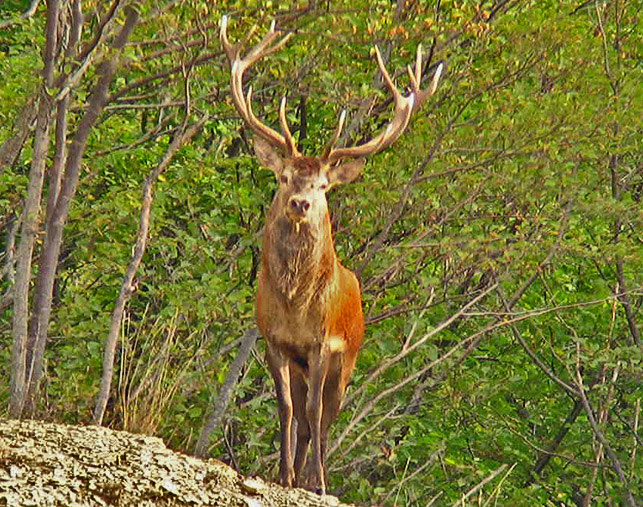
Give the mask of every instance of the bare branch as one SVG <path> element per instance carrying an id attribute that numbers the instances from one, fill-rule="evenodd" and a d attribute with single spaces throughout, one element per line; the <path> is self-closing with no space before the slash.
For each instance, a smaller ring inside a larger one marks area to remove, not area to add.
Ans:
<path id="1" fill-rule="evenodd" d="M 574 396 L 578 395 L 575 389 L 561 379 L 551 371 L 551 369 L 541 361 L 539 357 L 535 354 L 524 339 L 515 325 L 510 326 L 514 337 L 520 344 L 524 350 L 531 359 L 545 374 L 549 378 L 570 394 Z M 510 312 L 510 307 L 501 290 L 502 289 L 498 289 L 499 296 L 507 312 Z"/>
<path id="2" fill-rule="evenodd" d="M 144 185 L 138 232 L 133 254 L 124 277 L 119 295 L 115 303 L 103 358 L 103 371 L 99 393 L 97 398 L 93 416 L 93 423 L 98 425 L 102 423 L 110 392 L 112 379 L 116 346 L 121 327 L 122 317 L 125 305 L 135 290 L 133 281 L 146 249 L 149 227 L 149 219 L 152 205 L 154 185 L 159 176 L 169 165 L 177 151 L 201 129 L 207 119 L 207 114 L 197 122 L 185 130 L 177 133 L 158 165 L 148 176 Z"/>
<path id="3" fill-rule="evenodd" d="M 213 405 L 212 413 L 210 414 L 206 423 L 202 429 L 198 440 L 194 452 L 197 457 L 206 458 L 208 451 L 210 436 L 219 426 L 225 413 L 233 392 L 238 380 L 241 369 L 246 362 L 255 343 L 260 334 L 255 327 L 247 331 L 242 339 L 237 355 L 231 364 L 225 380 Z"/>
<path id="4" fill-rule="evenodd" d="M 7 28 L 19 22 L 20 19 L 26 20 L 34 16 L 36 12 L 38 6 L 41 0 L 32 0 L 28 8 L 17 18 L 4 20 L 0 21 L 0 30 Z"/>
<path id="5" fill-rule="evenodd" d="M 345 398 L 344 406 L 348 405 L 366 390 L 370 386 L 371 386 L 376 378 L 393 365 L 397 363 L 437 334 L 448 327 L 454 322 L 465 314 L 467 310 L 480 301 L 497 287 L 497 284 L 493 284 L 487 288 L 465 304 L 457 311 L 421 337 L 414 343 L 405 347 L 396 355 L 384 361 L 362 382 L 360 387 L 358 388 Z"/>
<path id="6" fill-rule="evenodd" d="M 398 403 L 394 407 L 377 420 L 378 421 L 371 425 L 363 431 L 356 437 L 352 441 L 342 453 L 338 460 L 344 457 L 366 436 L 371 433 L 387 420 L 392 417 L 395 412 L 399 410 L 400 406 Z"/>
<path id="7" fill-rule="evenodd" d="M 11 167 L 16 161 L 30 133 L 30 129 L 36 118 L 37 110 L 37 103 L 32 97 L 23 108 L 15 122 L 15 135 L 7 138 L 0 146 L 0 176 L 7 167 Z"/>
<path id="8" fill-rule="evenodd" d="M 463 495 L 461 499 L 453 504 L 454 507 L 460 506 L 460 505 L 464 506 L 466 499 L 473 495 L 482 488 L 505 470 L 509 465 L 503 464 L 491 474 L 481 481 L 473 488 Z M 509 474 L 515 466 L 515 463 L 509 471 Z"/>
<path id="9" fill-rule="evenodd" d="M 182 72 L 183 66 L 180 64 L 171 68 L 146 77 L 128 84 L 110 96 L 107 102 L 110 103 L 124 96 L 130 91 L 138 89 L 155 82 Z M 222 55 L 222 51 L 217 51 L 200 56 L 194 63 L 196 65 L 202 65 Z"/>
<path id="10" fill-rule="evenodd" d="M 403 484 L 407 482 L 424 471 L 425 469 L 434 464 L 438 456 L 444 453 L 444 448 L 442 448 L 432 453 L 428 460 L 407 476 L 404 476 L 387 494 L 382 500 L 382 504 L 386 504 L 390 497 L 397 492 L 399 492 Z M 397 505 L 396 501 L 393 505 Z"/>
<path id="11" fill-rule="evenodd" d="M 585 393 L 585 388 L 583 384 L 583 379 L 580 370 L 580 354 L 578 354 L 578 360 L 576 368 L 576 382 L 580 397 L 582 403 L 592 430 L 598 440 L 603 446 L 612 464 L 612 467 L 622 484 L 625 491 L 625 502 L 631 507 L 636 507 L 636 503 L 629 487 L 628 481 L 619 459 L 606 438 L 603 434 L 596 420 L 592 406 Z M 577 341 L 577 347 L 580 348 L 580 345 Z"/>
<path id="12" fill-rule="evenodd" d="M 74 69 L 72 73 L 62 74 L 59 76 L 57 84 L 59 91 L 56 97 L 56 101 L 60 101 L 70 93 L 78 84 L 89 68 L 92 63 L 100 58 L 99 47 L 100 49 L 107 36 L 108 28 L 115 20 L 120 8 L 121 0 L 114 0 L 105 16 L 99 21 L 95 37 L 85 45 L 74 59 Z M 81 27 L 83 20 L 80 10 L 80 6 L 74 5 L 74 30 L 71 50 L 75 48 L 79 40 Z M 118 49 L 119 43 L 115 41 L 114 48 Z M 121 31 L 117 37 L 123 35 Z"/>
<path id="13" fill-rule="evenodd" d="M 166 128 L 175 120 L 179 110 L 178 110 L 164 117 L 154 128 L 150 130 L 134 142 L 121 144 L 93 153 L 93 156 L 98 157 L 106 155 L 120 150 L 131 149 L 141 145 L 150 140 L 155 139 L 163 135 L 169 134 L 172 129 Z"/>

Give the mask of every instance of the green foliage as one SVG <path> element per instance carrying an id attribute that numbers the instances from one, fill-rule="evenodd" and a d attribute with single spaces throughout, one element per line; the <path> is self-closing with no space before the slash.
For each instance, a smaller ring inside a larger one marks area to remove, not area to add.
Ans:
<path id="1" fill-rule="evenodd" d="M 600 447 L 584 412 L 578 414 L 539 477 L 530 478 L 542 450 L 549 448 L 577 401 L 541 371 L 519 343 L 518 335 L 552 373 L 573 387 L 580 370 L 601 430 L 625 470 L 633 496 L 642 498 L 640 440 L 633 431 L 641 400 L 641 347 L 634 344 L 626 304 L 640 330 L 643 295 L 641 82 L 639 12 L 635 1 L 581 8 L 557 2 L 520 2 L 511 7 L 465 0 L 456 2 L 406 2 L 337 2 L 308 10 L 277 2 L 180 3 L 157 14 L 157 3 L 140 2 L 142 20 L 125 51 L 127 60 L 109 91 L 115 96 L 90 137 L 78 191 L 65 231 L 48 342 L 45 417 L 84 423 L 89 421 L 100 378 L 103 341 L 137 233 L 142 184 L 170 144 L 168 132 L 184 120 L 185 69 L 196 58 L 210 56 L 190 70 L 191 118 L 206 112 L 211 116 L 198 138 L 179 152 L 156 185 L 148 246 L 126 314 L 107 425 L 157 434 L 178 449 L 190 452 L 237 350 L 232 345 L 253 322 L 254 287 L 260 252 L 260 233 L 275 185 L 273 174 L 258 167 L 228 95 L 228 74 L 215 32 L 222 12 L 231 13 L 230 37 L 238 42 L 256 22 L 258 41 L 272 17 L 297 33 L 286 47 L 258 65 L 253 80 L 256 114 L 276 126 L 279 96 L 288 94 L 289 120 L 299 135 L 299 98 L 306 97 L 307 136 L 300 140 L 307 155 L 320 152 L 342 107 L 355 116 L 360 106 L 377 95 L 374 116 L 353 132 L 356 141 L 383 125 L 391 111 L 379 106 L 388 96 L 373 89 L 373 43 L 390 52 L 389 68 L 402 88 L 408 83 L 403 71 L 418 43 L 448 66 L 439 89 L 394 147 L 370 160 L 360 180 L 329 195 L 339 257 L 360 276 L 369 326 L 345 407 L 332 433 L 336 438 L 352 427 L 329 459 L 331 491 L 356 504 L 425 505 L 439 494 L 438 504 L 451 505 L 504 464 L 508 467 L 467 501 L 503 505 L 575 505 L 593 484 L 593 505 L 622 503 L 624 488 L 603 450 L 599 469 L 592 466 Z M 224 425 L 211 444 L 210 453 L 239 467 L 243 473 L 276 478 L 278 431 L 274 396 L 260 341 L 238 384 Z M 12 134 L 13 120 L 37 89 L 45 15 L 40 12 L 32 19 L 20 21 L 0 37 L 0 140 Z M 0 173 L 0 215 L 3 226 L 15 217 L 26 188 L 32 147 L 26 144 L 16 164 Z M 0 310 L 0 370 L 8 379 L 11 309 Z M 73 93 L 70 124 L 77 125 L 95 78 L 91 73 Z M 435 329 L 495 282 L 499 286 L 438 333 Z M 414 351 L 370 378 L 371 372 L 426 335 L 430 337 Z M 370 401 L 387 391 L 369 412 L 352 425 Z M 509 313 L 503 304 L 528 285 Z M 7 382 L 0 390 L 3 407 L 8 399 Z M 206 34 L 206 46 L 188 44 Z"/>

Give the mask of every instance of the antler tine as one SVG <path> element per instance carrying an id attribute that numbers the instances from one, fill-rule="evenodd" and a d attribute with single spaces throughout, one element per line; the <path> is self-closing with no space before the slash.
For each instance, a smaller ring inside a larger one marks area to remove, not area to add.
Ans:
<path id="1" fill-rule="evenodd" d="M 238 47 L 233 47 L 230 43 L 227 34 L 228 15 L 223 15 L 221 19 L 220 30 L 220 40 L 231 64 L 238 56 Z"/>
<path id="2" fill-rule="evenodd" d="M 440 62 L 435 72 L 429 88 L 426 93 L 430 96 L 430 95 L 434 94 L 437 89 L 438 84 L 441 77 L 441 75 L 444 69 L 444 63 Z"/>
<path id="3" fill-rule="evenodd" d="M 242 44 L 231 45 L 227 35 L 228 16 L 224 15 L 221 20 L 220 39 L 231 66 L 231 87 L 233 102 L 239 114 L 249 127 L 258 135 L 290 156 L 298 155 L 294 141 L 286 123 L 281 120 L 282 126 L 286 125 L 283 135 L 261 122 L 254 114 L 251 106 L 252 88 L 250 88 L 246 96 L 243 91 L 243 76 L 245 71 L 260 59 L 282 48 L 293 34 L 288 34 L 275 44 L 272 43 L 279 35 L 275 28 L 275 20 L 271 24 L 270 29 L 260 42 L 256 45 L 243 58 L 239 57 Z M 285 110 L 283 114 L 285 120 Z"/>
<path id="4" fill-rule="evenodd" d="M 292 32 L 287 34 L 278 42 L 271 47 L 269 47 L 273 40 L 279 36 L 278 32 L 275 29 L 275 20 L 273 20 L 269 30 L 261 41 L 248 53 L 244 59 L 244 61 L 248 67 L 254 64 L 258 60 L 275 52 L 282 48 L 292 36 Z"/>
<path id="5" fill-rule="evenodd" d="M 249 31 L 244 38 L 244 40 L 240 43 L 240 47 L 245 47 L 253 37 L 257 30 L 257 25 L 253 25 Z"/>
<path id="6" fill-rule="evenodd" d="M 401 95 L 397 89 L 388 72 L 383 61 L 379 48 L 376 44 L 374 47 L 377 63 L 383 79 L 385 83 L 393 95 L 396 102 L 400 97 Z"/>
<path id="7" fill-rule="evenodd" d="M 246 113 L 242 115 L 247 124 L 255 133 L 263 138 L 270 143 L 290 154 L 292 153 L 288 150 L 288 144 L 283 136 L 271 128 L 264 124 L 255 116 L 251 106 L 252 100 L 252 86 L 250 86 L 248 90 L 244 104 L 246 107 Z"/>
<path id="8" fill-rule="evenodd" d="M 422 65 L 422 45 L 418 43 L 416 54 L 415 78 L 414 82 L 418 85 L 418 89 L 419 89 L 419 85 L 421 81 Z"/>
<path id="9" fill-rule="evenodd" d="M 409 66 L 407 68 L 413 92 L 417 95 L 418 99 L 415 105 L 415 110 L 419 109 L 425 100 L 435 93 L 439 81 L 444 67 L 444 63 L 440 62 L 435 72 L 428 90 L 420 90 L 422 67 L 422 54 L 421 45 L 418 45 L 416 59 L 415 72 Z"/>
<path id="10" fill-rule="evenodd" d="M 329 156 L 333 151 L 334 147 L 338 140 L 340 136 L 344 126 L 346 118 L 346 110 L 342 110 L 339 117 L 338 124 L 331 139 L 327 145 L 323 153 L 322 158 L 324 160 L 328 160 Z"/>
<path id="11" fill-rule="evenodd" d="M 297 149 L 294 140 L 287 123 L 286 112 L 286 97 L 284 96 L 281 101 L 279 114 L 281 129 L 285 138 L 285 140 L 288 146 L 288 150 L 290 154 L 297 153 Z"/>

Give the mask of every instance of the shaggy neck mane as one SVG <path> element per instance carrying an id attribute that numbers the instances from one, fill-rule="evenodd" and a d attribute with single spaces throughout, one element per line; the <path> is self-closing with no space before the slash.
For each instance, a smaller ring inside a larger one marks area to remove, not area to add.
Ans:
<path id="1" fill-rule="evenodd" d="M 315 297 L 323 297 L 326 287 L 334 269 L 335 257 L 328 215 L 320 224 L 301 223 L 298 231 L 296 226 L 282 215 L 268 222 L 265 232 L 266 236 L 263 249 L 264 263 L 276 289 L 290 302 L 297 306 L 309 305 Z"/>

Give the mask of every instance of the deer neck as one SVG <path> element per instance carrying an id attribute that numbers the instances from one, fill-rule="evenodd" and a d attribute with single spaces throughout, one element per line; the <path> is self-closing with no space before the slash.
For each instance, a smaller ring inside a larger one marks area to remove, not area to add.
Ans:
<path id="1" fill-rule="evenodd" d="M 262 260 L 264 268 L 271 279 L 272 285 L 281 296 L 289 303 L 299 307 L 309 305 L 314 301 L 323 297 L 334 273 L 336 260 L 329 215 L 327 211 L 325 217 L 319 223 L 309 222 L 295 224 L 282 215 L 270 217 L 264 232 L 263 256 Z"/>

